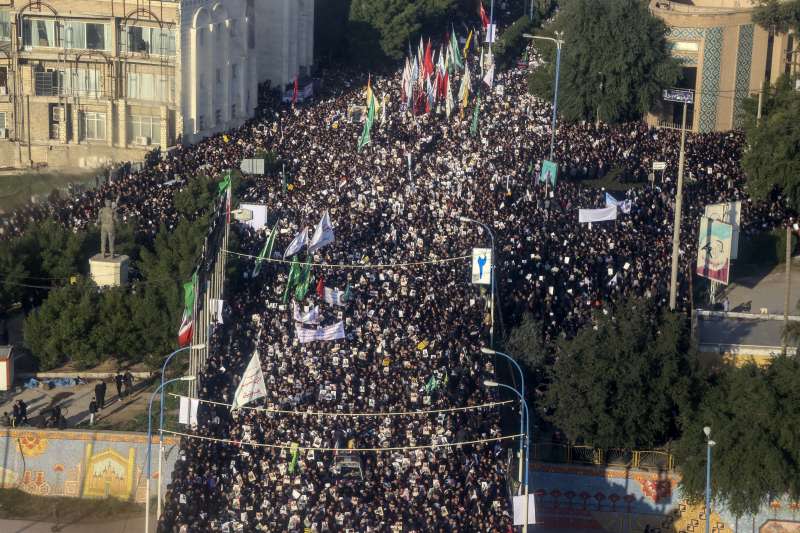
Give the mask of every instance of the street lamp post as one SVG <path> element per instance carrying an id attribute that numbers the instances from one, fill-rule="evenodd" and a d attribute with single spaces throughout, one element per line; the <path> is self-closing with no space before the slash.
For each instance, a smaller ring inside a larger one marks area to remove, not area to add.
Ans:
<path id="1" fill-rule="evenodd" d="M 682 203 L 683 175 L 684 170 L 686 126 L 688 104 L 693 103 L 694 92 L 686 89 L 664 89 L 663 94 L 663 99 L 670 102 L 683 103 L 680 149 L 675 203 L 672 250 L 670 287 L 669 304 L 670 310 L 675 310 L 677 301 L 677 281 L 680 241 L 680 227 Z"/>
<path id="2" fill-rule="evenodd" d="M 201 350 L 205 348 L 205 344 L 197 344 L 195 345 L 189 345 L 178 349 L 171 353 L 165 360 L 162 366 L 160 390 L 161 390 L 160 401 L 159 428 L 163 430 L 164 408 L 164 383 L 166 369 L 167 365 L 174 356 L 183 351 L 191 349 Z M 162 485 L 161 481 L 163 457 L 163 433 L 159 430 L 159 443 L 158 470 L 159 482 L 157 488 L 157 516 L 161 515 L 162 495 Z"/>
<path id="3" fill-rule="evenodd" d="M 196 376 L 184 376 L 169 380 L 161 384 L 151 395 L 148 405 L 148 422 L 147 445 L 146 476 L 146 490 L 145 513 L 145 533 L 149 533 L 150 517 L 150 499 L 151 465 L 152 431 L 152 404 L 154 399 L 166 385 L 178 381 L 194 381 Z M 159 484 L 161 483 L 161 479 L 159 479 Z"/>
<path id="4" fill-rule="evenodd" d="M 546 40 L 554 42 L 557 50 L 556 61 L 556 69 L 554 87 L 553 106 L 551 126 L 550 152 L 549 159 L 553 162 L 554 152 L 554 143 L 556 128 L 557 116 L 558 94 L 560 71 L 560 67 L 561 51 L 563 43 L 563 31 L 556 31 L 555 34 L 556 37 L 536 36 L 528 34 L 523 34 L 523 37 L 527 39 Z"/>
<path id="5" fill-rule="evenodd" d="M 524 397 L 514 388 L 504 384 L 491 380 L 485 380 L 484 385 L 491 388 L 504 388 L 514 392 L 520 399 L 522 406 L 522 418 L 525 425 L 524 438 L 524 501 L 523 508 L 524 510 L 523 533 L 527 533 L 528 529 L 528 517 L 529 507 L 528 503 L 529 497 L 529 485 L 528 481 L 529 471 L 529 443 L 530 439 L 529 416 L 527 403 Z M 523 440 L 521 443 L 520 455 L 522 455 Z"/>
<path id="6" fill-rule="evenodd" d="M 496 286 L 495 279 L 495 265 L 497 260 L 495 246 L 494 236 L 489 226 L 479 221 L 463 216 L 459 216 L 458 218 L 461 222 L 477 224 L 486 230 L 490 237 L 492 253 L 491 278 L 491 286 L 490 290 L 491 294 L 490 309 L 490 345 L 494 347 L 494 317 L 495 295 Z"/>
<path id="7" fill-rule="evenodd" d="M 519 393 L 524 399 L 525 395 L 525 384 L 524 375 L 521 368 L 518 364 L 512 357 L 505 353 L 483 347 L 481 348 L 481 352 L 488 355 L 499 355 L 504 357 L 512 363 L 516 368 L 520 375 L 520 391 Z M 522 446 L 520 449 L 520 455 L 518 459 L 519 467 L 518 480 L 520 484 L 520 492 L 522 488 L 523 476 L 523 467 Z M 520 435 L 524 434 L 525 428 L 525 420 L 521 418 L 520 429 Z M 522 436 L 519 438 L 522 440 Z"/>
<path id="8" fill-rule="evenodd" d="M 717 443 L 710 439 L 711 428 L 709 426 L 705 426 L 703 430 L 707 440 L 707 459 L 706 480 L 705 509 L 706 518 L 705 533 L 710 533 L 711 511 L 711 449 Z"/>

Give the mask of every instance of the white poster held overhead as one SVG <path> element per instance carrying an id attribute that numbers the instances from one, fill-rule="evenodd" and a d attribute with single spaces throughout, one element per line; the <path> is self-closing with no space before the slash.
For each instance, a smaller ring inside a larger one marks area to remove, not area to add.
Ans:
<path id="1" fill-rule="evenodd" d="M 612 206 L 610 207 L 595 209 L 579 209 L 579 223 L 588 223 L 604 221 L 614 221 L 617 217 L 617 206 Z"/>
<path id="2" fill-rule="evenodd" d="M 258 352 L 255 351 L 243 375 L 240 383 L 235 392 L 233 403 L 231 409 L 237 409 L 255 400 L 266 396 L 266 386 Z"/>
<path id="3" fill-rule="evenodd" d="M 473 248 L 472 259 L 472 283 L 486 285 L 491 284 L 492 256 L 492 250 L 485 248 Z"/>
<path id="4" fill-rule="evenodd" d="M 265 227 L 267 222 L 267 206 L 260 204 L 254 204 L 240 203 L 238 208 L 252 212 L 252 219 L 242 222 L 257 231 Z"/>
<path id="5" fill-rule="evenodd" d="M 513 503 L 514 525 L 523 525 L 525 521 L 525 511 L 524 507 L 525 499 L 525 495 L 518 495 L 513 497 Z M 535 501 L 535 494 L 528 494 L 528 524 L 536 524 Z"/>

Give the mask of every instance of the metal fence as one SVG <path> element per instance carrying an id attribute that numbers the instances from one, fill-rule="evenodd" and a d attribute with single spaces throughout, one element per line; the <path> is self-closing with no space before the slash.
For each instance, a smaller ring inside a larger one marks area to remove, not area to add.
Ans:
<path id="1" fill-rule="evenodd" d="M 606 449 L 585 445 L 574 445 L 566 443 L 546 442 L 533 443 L 532 450 L 532 458 L 536 461 L 553 463 L 631 468 L 658 471 L 674 471 L 674 459 L 672 454 L 664 450 L 636 450 L 624 448 L 610 448 Z"/>

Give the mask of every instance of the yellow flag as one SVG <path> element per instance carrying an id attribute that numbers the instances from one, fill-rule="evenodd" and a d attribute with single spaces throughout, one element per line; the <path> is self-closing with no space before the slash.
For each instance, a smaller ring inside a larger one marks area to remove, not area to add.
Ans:
<path id="1" fill-rule="evenodd" d="M 228 143 L 230 139 L 229 138 L 227 135 L 223 135 L 223 141 L 226 143 Z"/>
<path id="2" fill-rule="evenodd" d="M 367 108 L 369 108 L 371 101 L 373 97 L 373 93 L 371 87 L 371 74 L 368 78 L 368 84 L 366 90 L 366 104 Z"/>
<path id="3" fill-rule="evenodd" d="M 473 35 L 473 31 L 471 30 L 468 35 L 466 42 L 465 47 L 463 51 L 464 57 L 466 60 Z"/>

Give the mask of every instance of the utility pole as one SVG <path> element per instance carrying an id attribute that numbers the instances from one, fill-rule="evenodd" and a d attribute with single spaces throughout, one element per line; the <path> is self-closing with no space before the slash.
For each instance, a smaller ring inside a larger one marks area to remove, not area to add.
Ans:
<path id="1" fill-rule="evenodd" d="M 785 272 L 785 282 L 786 286 L 784 304 L 784 323 L 783 346 L 783 355 L 786 355 L 788 347 L 788 336 L 786 330 L 789 324 L 790 297 L 791 289 L 791 254 L 792 226 L 787 224 L 786 231 L 786 236 L 785 259 L 786 263 Z"/>
<path id="2" fill-rule="evenodd" d="M 553 162 L 554 152 L 554 143 L 556 128 L 557 116 L 558 94 L 560 71 L 561 48 L 564 42 L 563 37 L 563 31 L 559 32 L 555 32 L 555 37 L 536 36 L 528 34 L 523 34 L 523 38 L 530 39 L 547 40 L 555 43 L 557 48 L 556 65 L 556 69 L 554 86 L 553 107 L 551 123 L 551 130 L 550 149 L 549 160 Z"/>
<path id="3" fill-rule="evenodd" d="M 757 119 L 756 124 L 759 126 L 762 115 L 763 90 L 763 87 L 762 89 L 758 94 Z"/>
<path id="4" fill-rule="evenodd" d="M 677 297 L 677 282 L 680 242 L 680 229 L 682 202 L 683 177 L 685 157 L 685 148 L 686 126 L 688 104 L 693 103 L 694 91 L 683 89 L 670 89 L 663 91 L 663 99 L 667 101 L 683 103 L 682 123 L 679 162 L 675 203 L 672 254 L 670 287 L 669 304 L 670 310 L 675 310 Z"/>

